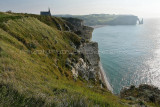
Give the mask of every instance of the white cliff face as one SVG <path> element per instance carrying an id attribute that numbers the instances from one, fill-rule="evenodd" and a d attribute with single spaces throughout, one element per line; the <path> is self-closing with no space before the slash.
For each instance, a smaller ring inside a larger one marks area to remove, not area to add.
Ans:
<path id="1" fill-rule="evenodd" d="M 102 87 L 105 87 L 112 91 L 112 89 L 108 82 L 104 71 L 103 70 L 103 69 L 99 62 L 100 62 L 100 59 L 98 51 L 98 43 L 90 41 L 92 37 L 93 28 L 85 26 L 82 24 L 78 24 L 82 21 L 76 20 L 75 20 L 65 19 L 70 22 L 69 26 L 71 30 L 77 34 L 77 35 L 81 37 L 83 41 L 82 42 L 80 46 L 77 50 L 83 57 L 79 57 L 77 62 L 71 62 L 72 59 L 68 59 L 67 64 L 69 64 L 69 66 L 71 66 L 72 71 L 74 79 L 76 80 L 79 76 L 80 77 L 86 80 L 86 81 L 90 81 L 91 80 L 100 84 L 101 84 Z M 85 42 L 88 41 L 90 42 Z M 77 21 L 79 22 L 76 22 Z"/>
<path id="2" fill-rule="evenodd" d="M 79 76 L 88 81 L 91 79 L 94 79 L 96 77 L 92 76 L 94 72 L 94 69 L 81 58 L 79 58 L 77 63 L 72 64 L 72 70 L 71 70 L 73 74 L 74 79 L 76 80 Z"/>
<path id="3" fill-rule="evenodd" d="M 86 43 L 81 47 L 80 48 L 80 52 L 84 54 L 87 60 L 90 62 L 91 66 L 98 66 L 100 59 L 98 52 L 98 43 L 94 42 L 88 42 L 90 43 Z"/>
<path id="4" fill-rule="evenodd" d="M 78 71 L 73 67 L 72 66 L 72 71 L 71 69 L 74 79 L 77 79 L 78 77 Z"/>
<path id="5" fill-rule="evenodd" d="M 88 42 L 90 43 L 85 43 L 84 45 L 80 47 L 80 52 L 83 53 L 86 59 L 89 63 L 90 69 L 91 67 L 90 72 L 89 79 L 93 79 L 94 78 L 96 80 L 100 80 L 105 87 L 107 87 L 110 91 L 114 91 L 113 90 L 107 79 L 106 75 L 100 62 L 100 59 L 98 51 L 98 43 L 94 42 Z"/>
<path id="6" fill-rule="evenodd" d="M 70 28 L 68 29 L 84 39 L 90 41 L 92 37 L 92 33 L 94 29 L 94 28 L 86 26 L 84 26 L 83 20 L 72 18 L 64 18 L 64 20 L 65 20 L 70 23 L 66 26 Z"/>
<path id="7" fill-rule="evenodd" d="M 83 54 L 83 58 L 79 58 L 77 62 L 72 62 L 71 59 L 68 58 L 67 61 L 67 65 L 68 63 L 70 67 L 71 66 L 72 71 L 74 79 L 77 80 L 78 77 L 80 77 L 86 80 L 87 81 L 94 80 L 92 81 L 98 82 L 100 81 L 101 86 L 104 87 L 105 87 L 111 91 L 112 91 L 112 88 L 109 83 L 106 76 L 105 72 L 104 72 L 102 67 L 100 63 L 100 58 L 98 52 L 98 43 L 94 42 L 88 42 L 90 43 L 86 43 L 82 44 L 78 50 L 79 51 L 82 56 Z"/>

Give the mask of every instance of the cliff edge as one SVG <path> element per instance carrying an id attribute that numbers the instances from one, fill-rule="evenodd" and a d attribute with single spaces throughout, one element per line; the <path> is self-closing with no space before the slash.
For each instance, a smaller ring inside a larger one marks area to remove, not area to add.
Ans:
<path id="1" fill-rule="evenodd" d="M 60 18 L 48 16 L 43 16 L 31 14 L 15 13 L 10 12 L 6 13 L 0 12 L 0 105 L 3 106 L 46 106 L 55 106 L 59 107 L 70 106 L 77 107 L 96 106 L 123 105 L 118 102 L 112 99 L 120 99 L 113 95 L 105 86 L 101 77 L 99 65 L 98 44 L 90 41 L 92 34 L 93 28 L 85 26 L 81 23 L 83 21 L 76 19 L 71 19 L 65 20 Z M 87 54 L 86 51 L 92 52 Z"/>
<path id="2" fill-rule="evenodd" d="M 75 79 L 79 76 L 80 76 L 84 79 L 88 81 L 91 80 L 95 82 L 97 82 L 102 86 L 100 87 L 105 87 L 111 91 L 112 91 L 112 88 L 106 78 L 105 72 L 104 72 L 102 67 L 100 63 L 100 59 L 98 51 L 98 44 L 97 42 L 93 42 L 91 41 L 92 35 L 92 33 L 94 29 L 91 27 L 86 26 L 84 25 L 84 21 L 79 19 L 71 18 L 62 18 L 65 20 L 70 23 L 69 26 L 70 30 L 78 35 L 82 38 L 81 43 L 81 44 L 78 49 L 79 53 L 84 57 L 81 57 L 79 60 L 78 58 L 78 63 L 70 64 L 71 68 L 72 66 L 72 71 L 75 78 Z M 71 62 L 71 59 L 68 59 L 68 62 Z"/>
<path id="3" fill-rule="evenodd" d="M 0 105 L 6 107 L 73 107 L 109 107 L 107 106 L 117 107 L 130 106 L 138 103 L 135 101 L 121 99 L 117 96 L 113 95 L 107 88 L 106 80 L 103 72 L 100 65 L 100 59 L 98 53 L 98 44 L 89 40 L 91 40 L 93 28 L 89 27 L 83 25 L 82 20 L 76 19 L 64 19 L 55 17 L 47 16 L 43 16 L 31 14 L 15 13 L 7 12 L 9 13 L 0 12 Z M 152 104 L 144 103 L 147 105 L 154 105 Z"/>

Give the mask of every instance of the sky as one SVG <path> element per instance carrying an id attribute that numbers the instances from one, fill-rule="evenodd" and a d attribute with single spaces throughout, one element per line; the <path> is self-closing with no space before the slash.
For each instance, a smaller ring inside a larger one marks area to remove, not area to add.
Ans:
<path id="1" fill-rule="evenodd" d="M 94 14 L 101 14 L 99 13 L 108 14 L 131 14 L 136 15 L 140 17 L 148 17 L 146 18 L 155 17 L 160 17 L 160 0 L 0 0 L 0 11 L 6 12 L 5 11 L 11 10 L 14 12 L 30 13 L 39 14 L 41 10 L 42 11 L 47 11 L 48 9 L 48 7 L 50 7 L 52 14 L 70 14 L 75 15 Z"/>

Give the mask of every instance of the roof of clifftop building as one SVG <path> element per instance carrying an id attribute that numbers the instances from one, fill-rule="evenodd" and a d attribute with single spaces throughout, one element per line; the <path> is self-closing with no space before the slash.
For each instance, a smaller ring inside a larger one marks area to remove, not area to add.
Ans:
<path id="1" fill-rule="evenodd" d="M 40 14 L 46 16 L 51 16 L 50 8 L 49 7 L 48 11 L 41 11 Z"/>

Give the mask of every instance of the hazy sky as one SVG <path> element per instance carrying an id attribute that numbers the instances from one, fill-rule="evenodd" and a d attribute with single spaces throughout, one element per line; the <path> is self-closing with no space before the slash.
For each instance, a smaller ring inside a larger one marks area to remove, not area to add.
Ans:
<path id="1" fill-rule="evenodd" d="M 38 13 L 42 10 L 47 10 L 49 6 L 51 8 L 52 14 L 94 14 L 98 13 L 115 14 L 132 14 L 136 15 L 140 17 L 160 17 L 160 0 L 0 0 L 0 11 L 4 11 L 11 10 L 15 12 L 32 13 L 40 14 Z"/>

